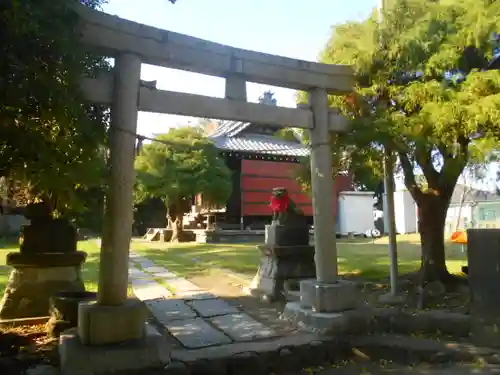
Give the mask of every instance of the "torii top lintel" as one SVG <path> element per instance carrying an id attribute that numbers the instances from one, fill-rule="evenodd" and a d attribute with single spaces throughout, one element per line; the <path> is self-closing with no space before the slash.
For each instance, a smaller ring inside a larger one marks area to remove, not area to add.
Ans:
<path id="1" fill-rule="evenodd" d="M 106 56 L 115 56 L 121 52 L 131 52 L 139 55 L 143 63 L 227 78 L 236 75 L 248 81 L 307 91 L 314 88 L 321 88 L 332 94 L 341 94 L 351 92 L 354 82 L 354 75 L 350 66 L 323 64 L 262 53 L 232 47 L 185 35 L 164 30 L 127 20 L 82 6 L 78 6 L 79 12 L 82 18 L 82 35 L 85 43 L 97 49 Z"/>

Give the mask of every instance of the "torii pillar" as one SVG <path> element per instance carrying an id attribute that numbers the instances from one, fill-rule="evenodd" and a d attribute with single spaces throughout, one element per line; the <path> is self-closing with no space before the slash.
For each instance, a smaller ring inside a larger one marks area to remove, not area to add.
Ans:
<path id="1" fill-rule="evenodd" d="M 140 86 L 141 58 L 128 52 L 115 57 L 113 100 L 111 111 L 110 144 L 110 155 L 109 162 L 110 174 L 109 187 L 106 198 L 105 216 L 101 248 L 98 293 L 97 303 L 80 304 L 77 332 L 66 332 L 61 335 L 59 348 L 61 360 L 61 375 L 86 375 L 103 374 L 152 368 L 163 368 L 169 361 L 169 347 L 163 336 L 153 329 L 147 329 L 145 322 L 147 317 L 145 310 L 140 301 L 127 298 L 129 250 L 132 232 L 133 216 L 133 187 L 135 179 L 134 166 L 138 109 L 138 98 Z"/>
<path id="2" fill-rule="evenodd" d="M 309 107 L 313 115 L 313 127 L 309 129 L 311 153 L 310 158 L 311 168 L 312 198 L 314 225 L 314 234 L 316 279 L 305 280 L 300 282 L 300 302 L 288 302 L 284 311 L 284 316 L 292 320 L 302 322 L 307 326 L 313 323 L 313 330 L 327 330 L 341 312 L 355 308 L 358 302 L 358 292 L 355 284 L 338 278 L 338 271 L 336 241 L 336 225 L 334 209 L 334 201 L 333 190 L 332 161 L 330 145 L 330 134 L 328 94 L 325 89 L 316 88 L 309 91 Z"/>

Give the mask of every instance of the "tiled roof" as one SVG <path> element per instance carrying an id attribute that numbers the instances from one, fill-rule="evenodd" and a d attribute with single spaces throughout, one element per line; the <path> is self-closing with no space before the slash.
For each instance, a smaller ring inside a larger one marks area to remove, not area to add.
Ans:
<path id="1" fill-rule="evenodd" d="M 294 142 L 281 139 L 274 136 L 249 132 L 239 135 L 239 133 L 249 127 L 252 123 L 234 122 L 222 122 L 210 136 L 218 149 L 230 151 L 251 152 L 256 153 L 300 157 L 305 157 L 309 155 L 309 149 L 299 142 Z"/>
<path id="2" fill-rule="evenodd" d="M 217 148 L 222 150 L 226 150 L 248 152 L 277 155 L 301 157 L 305 157 L 309 155 L 309 149 L 302 144 L 279 139 L 273 136 L 255 134 L 237 137 L 228 137 L 224 136 L 214 137 L 209 137 L 214 141 Z"/>
<path id="3" fill-rule="evenodd" d="M 223 122 L 219 123 L 215 131 L 209 136 L 212 138 L 222 136 L 232 137 L 235 136 L 242 131 L 252 124 L 247 122 L 227 121 Z"/>

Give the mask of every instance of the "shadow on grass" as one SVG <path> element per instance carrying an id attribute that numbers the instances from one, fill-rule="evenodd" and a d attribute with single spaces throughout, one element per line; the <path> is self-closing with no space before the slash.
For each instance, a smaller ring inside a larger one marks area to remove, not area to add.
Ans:
<path id="1" fill-rule="evenodd" d="M 141 242 L 139 243 L 135 242 L 132 247 L 147 258 L 167 268 L 169 263 L 173 267 L 181 268 L 178 272 L 185 272 L 197 274 L 203 269 L 213 267 L 229 269 L 235 272 L 250 275 L 254 274 L 258 267 L 260 254 L 256 247 L 258 244 L 201 244 L 193 243 L 175 244 L 155 242 L 147 243 Z"/>
<path id="2" fill-rule="evenodd" d="M 340 273 L 345 274 L 355 275 L 361 278 L 371 280 L 379 280 L 388 276 L 390 264 L 390 259 L 388 249 L 388 244 L 383 241 L 371 241 L 348 242 L 350 243 L 339 242 L 338 247 L 338 261 Z M 400 274 L 406 274 L 415 272 L 420 268 L 421 260 L 421 247 L 419 242 L 411 241 L 406 241 L 398 239 L 397 253 L 398 259 L 398 270 Z M 451 243 L 446 243 L 446 252 L 447 266 L 450 272 L 455 273 L 461 273 L 461 267 L 466 264 L 466 253 L 462 251 L 461 246 Z"/>
<path id="3" fill-rule="evenodd" d="M 201 264 L 174 253 L 170 253 L 166 254 L 164 250 L 158 249 L 149 249 L 138 251 L 145 257 L 153 262 L 157 266 L 161 266 L 178 275 L 184 277 L 193 277 L 203 275 L 207 272 L 207 267 L 205 267 Z"/>

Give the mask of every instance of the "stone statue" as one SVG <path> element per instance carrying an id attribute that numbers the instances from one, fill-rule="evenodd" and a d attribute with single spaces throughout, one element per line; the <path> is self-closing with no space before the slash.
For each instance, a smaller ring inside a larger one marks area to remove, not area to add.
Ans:
<path id="1" fill-rule="evenodd" d="M 289 196 L 287 189 L 280 187 L 272 189 L 272 195 L 270 201 L 270 206 L 273 212 L 271 229 L 268 231 L 274 231 L 273 245 L 291 246 L 300 245 L 308 245 L 309 241 L 309 230 L 307 222 L 303 213 Z"/>
<path id="2" fill-rule="evenodd" d="M 295 203 L 289 196 L 287 189 L 281 187 L 277 187 L 272 190 L 272 194 L 270 202 L 270 206 L 273 212 L 272 221 L 280 225 L 284 225 L 288 219 L 293 220 L 297 215 L 303 217 L 303 213 L 300 209 L 296 207 Z"/>
<path id="3" fill-rule="evenodd" d="M 273 188 L 270 203 L 270 207 L 272 211 L 272 224 L 266 226 L 265 235 L 265 244 L 258 246 L 261 256 L 259 269 L 252 282 L 250 288 L 253 295 L 258 296 L 268 301 L 285 298 L 285 283 L 298 285 L 298 281 L 315 277 L 314 247 L 309 244 L 309 226 L 303 213 L 289 196 L 288 191 L 282 187 Z"/>

